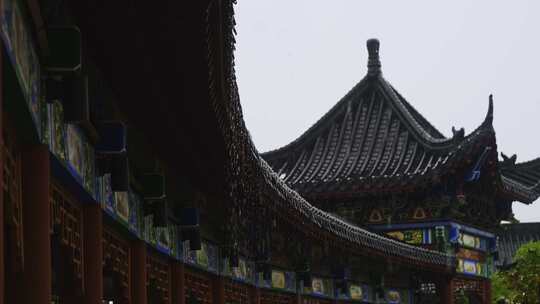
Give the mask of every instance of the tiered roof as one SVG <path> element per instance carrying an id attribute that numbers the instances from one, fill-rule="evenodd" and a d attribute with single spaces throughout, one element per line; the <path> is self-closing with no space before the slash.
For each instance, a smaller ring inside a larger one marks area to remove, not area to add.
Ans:
<path id="1" fill-rule="evenodd" d="M 492 126 L 493 114 L 493 103 L 490 95 L 487 116 L 477 129 L 466 136 L 463 129 L 457 130 L 453 129 L 453 137 L 447 138 L 432 125 L 383 78 L 379 56 L 379 42 L 375 38 L 367 41 L 369 58 L 367 75 L 356 85 L 323 117 L 295 141 L 279 149 L 261 154 L 287 184 L 305 196 L 352 196 L 368 193 L 380 193 L 409 189 L 426 181 L 434 180 L 457 167 L 479 165 L 493 167 L 497 160 L 497 154 L 495 134 Z M 540 167 L 537 161 L 534 165 L 519 164 L 513 169 L 504 169 L 502 178 L 504 185 L 513 185 L 507 189 L 514 200 L 533 200 L 539 196 Z M 525 180 L 523 174 L 524 169 L 528 170 Z M 478 163 L 480 157 L 482 162 Z"/>
<path id="2" fill-rule="evenodd" d="M 514 224 L 506 224 L 502 225 L 498 233 L 499 241 L 498 247 L 499 253 L 499 258 L 497 262 L 497 266 L 507 266 L 512 264 L 515 254 L 520 247 L 525 244 L 531 242 L 540 241 L 540 223 L 518 223 Z"/>

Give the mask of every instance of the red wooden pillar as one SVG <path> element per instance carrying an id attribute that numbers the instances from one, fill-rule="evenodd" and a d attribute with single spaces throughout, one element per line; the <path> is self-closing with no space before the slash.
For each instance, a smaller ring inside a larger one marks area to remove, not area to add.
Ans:
<path id="1" fill-rule="evenodd" d="M 253 286 L 252 288 L 251 286 L 251 296 L 252 298 L 251 303 L 256 304 L 260 304 L 260 290 L 257 286 Z"/>
<path id="2" fill-rule="evenodd" d="M 439 285 L 440 295 L 440 302 L 443 304 L 452 304 L 454 303 L 453 286 L 453 280 L 450 278 L 444 278 L 440 281 Z"/>
<path id="3" fill-rule="evenodd" d="M 49 155 L 48 148 L 44 145 L 38 145 L 27 148 L 22 154 L 22 184 L 24 235 L 24 249 L 25 268 L 23 275 L 23 286 L 22 290 L 24 290 L 22 303 L 31 304 L 50 304 L 51 300 L 51 279 L 52 281 L 51 258 L 50 217 L 49 186 L 50 186 L 50 176 Z"/>
<path id="4" fill-rule="evenodd" d="M 213 299 L 214 299 L 213 303 L 216 304 L 225 304 L 225 281 L 224 277 L 220 276 L 214 276 L 212 284 L 213 290 Z"/>
<path id="5" fill-rule="evenodd" d="M 4 304 L 5 292 L 5 273 L 4 250 L 4 216 L 3 183 L 4 179 L 3 175 L 4 161 L 4 152 L 3 129 L 4 125 L 3 100 L 3 79 L 2 74 L 3 68 L 2 64 L 3 52 L 3 46 L 4 45 L 0 44 L 0 150 L 0 191 L 3 191 L 0 194 L 0 304 Z"/>
<path id="6" fill-rule="evenodd" d="M 147 269 L 146 265 L 147 261 L 147 253 L 146 244 L 143 240 L 138 240 L 133 242 L 132 251 L 132 271 L 131 286 L 132 304 L 147 304 L 147 288 L 146 284 L 147 274 Z"/>
<path id="7" fill-rule="evenodd" d="M 491 302 L 492 304 L 492 294 L 491 281 L 490 279 L 486 279 L 484 282 L 484 303 L 490 304 Z"/>
<path id="8" fill-rule="evenodd" d="M 185 304 L 185 278 L 184 273 L 185 271 L 183 263 L 176 261 L 172 265 L 172 304 Z"/>
<path id="9" fill-rule="evenodd" d="M 99 204 L 92 203 L 85 206 L 83 223 L 84 221 L 84 247 L 85 280 L 84 304 L 101 304 L 103 296 L 103 244 L 102 240 L 103 236 L 103 219 L 102 210 Z"/>

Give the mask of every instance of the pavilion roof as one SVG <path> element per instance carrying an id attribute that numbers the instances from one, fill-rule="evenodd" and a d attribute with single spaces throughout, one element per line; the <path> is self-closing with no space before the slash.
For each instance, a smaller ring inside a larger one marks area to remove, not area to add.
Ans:
<path id="1" fill-rule="evenodd" d="M 466 135 L 464 129 L 454 130 L 452 137 L 447 138 L 416 110 L 382 75 L 379 57 L 379 41 L 371 38 L 367 43 L 369 55 L 367 75 L 346 94 L 336 105 L 295 141 L 279 149 L 263 153 L 262 156 L 288 185 L 302 194 L 311 197 L 339 196 L 348 197 L 371 193 L 379 194 L 410 189 L 441 177 L 459 167 L 468 167 L 472 170 L 475 164 L 494 167 L 498 161 L 495 133 L 492 125 L 493 117 L 493 103 L 491 95 L 486 117 L 476 130 Z M 501 182 L 512 199 L 529 202 L 540 196 L 540 160 L 533 164 L 519 164 L 512 168 L 508 167 L 501 171 Z"/>

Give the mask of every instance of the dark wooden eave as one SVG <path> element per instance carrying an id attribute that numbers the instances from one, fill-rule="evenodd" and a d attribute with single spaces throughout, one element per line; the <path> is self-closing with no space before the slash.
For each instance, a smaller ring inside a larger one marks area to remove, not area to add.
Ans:
<path id="1" fill-rule="evenodd" d="M 166 165 L 170 172 L 182 176 L 188 176 L 191 183 L 200 190 L 213 193 L 222 192 L 225 179 L 223 169 L 225 148 L 210 102 L 208 87 L 209 80 L 206 53 L 207 46 L 206 23 L 208 0 L 191 2 L 175 1 L 164 1 L 154 4 L 143 1 L 68 1 L 83 35 L 84 48 L 95 61 L 117 97 L 118 106 L 133 126 L 144 133 L 150 147 Z"/>
<path id="2" fill-rule="evenodd" d="M 503 158 L 503 161 L 499 163 L 499 166 L 501 174 L 501 178 L 505 194 L 513 200 L 522 202 L 527 204 L 531 203 L 540 197 L 540 158 L 525 162 L 515 164 L 516 159 L 515 155 L 509 158 L 502 154 Z"/>
<path id="3" fill-rule="evenodd" d="M 455 256 L 405 244 L 356 227 L 314 207 L 286 185 L 259 156 L 243 121 L 234 71 L 234 22 L 232 0 L 195 2 L 165 1 L 156 6 L 143 1 L 100 1 L 70 1 L 90 52 L 117 94 L 119 107 L 126 115 L 129 122 L 144 132 L 159 158 L 165 162 L 169 170 L 179 175 L 187 176 L 204 191 L 219 192 L 225 203 L 262 200 L 276 214 L 309 231 L 344 248 L 352 248 L 360 255 L 374 255 L 409 265 L 421 265 L 424 269 L 451 272 L 455 269 Z M 452 141 L 444 139 L 433 131 L 428 134 L 436 146 L 442 149 Z"/>

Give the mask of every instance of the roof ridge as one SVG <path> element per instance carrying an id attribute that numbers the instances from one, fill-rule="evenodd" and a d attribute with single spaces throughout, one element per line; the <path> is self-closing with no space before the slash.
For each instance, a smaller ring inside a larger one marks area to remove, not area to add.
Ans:
<path id="1" fill-rule="evenodd" d="M 368 84 L 365 83 L 369 81 L 366 76 L 358 82 L 333 106 L 320 118 L 298 137 L 294 140 L 287 144 L 278 148 L 261 153 L 261 155 L 266 156 L 270 156 L 271 154 L 291 148 L 295 146 L 306 139 L 314 132 L 318 131 L 317 129 L 322 127 L 326 121 L 329 121 L 331 116 L 340 109 L 342 105 L 347 103 L 349 101 L 349 97 L 354 93 L 358 93 L 357 90 L 365 90 Z"/>
<path id="2" fill-rule="evenodd" d="M 413 116 L 415 116 L 415 119 L 420 120 L 419 123 L 422 124 L 426 125 L 430 130 L 430 131 L 434 133 L 434 137 L 442 138 L 446 138 L 446 136 L 441 132 L 422 115 L 412 104 L 408 102 L 406 98 L 404 98 L 402 94 L 396 89 L 387 81 L 389 85 L 406 107 Z"/>
<path id="3" fill-rule="evenodd" d="M 536 166 L 536 165 L 540 166 L 540 157 L 537 157 L 526 161 L 520 162 L 515 164 L 515 166 L 525 167 Z"/>

